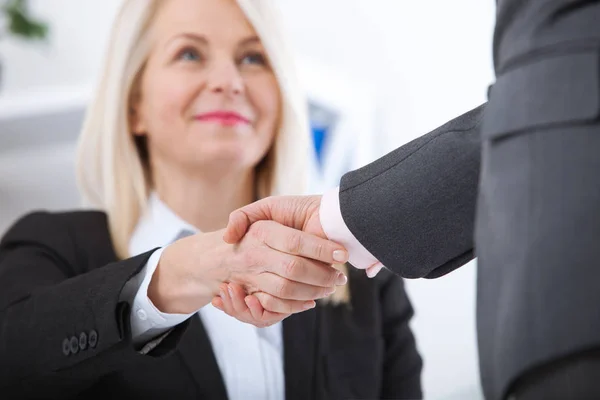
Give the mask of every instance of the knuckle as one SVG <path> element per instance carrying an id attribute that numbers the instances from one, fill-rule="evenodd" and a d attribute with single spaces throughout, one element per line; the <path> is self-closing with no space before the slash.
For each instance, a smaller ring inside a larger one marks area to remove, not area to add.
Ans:
<path id="1" fill-rule="evenodd" d="M 264 242 L 266 238 L 266 226 L 265 221 L 256 221 L 258 222 L 253 223 L 248 231 L 251 237 L 261 242 Z"/>
<path id="2" fill-rule="evenodd" d="M 325 251 L 323 243 L 319 242 L 320 243 L 317 243 L 315 247 L 315 251 L 317 256 L 319 260 L 323 259 L 324 253 Z"/>
<path id="3" fill-rule="evenodd" d="M 288 235 L 286 244 L 289 251 L 293 253 L 298 254 L 301 252 L 303 246 L 303 242 L 301 237 L 299 233 L 292 233 Z"/>
<path id="4" fill-rule="evenodd" d="M 294 309 L 293 305 L 290 303 L 286 302 L 283 306 L 282 308 L 283 308 L 282 312 L 285 313 L 289 314 L 293 313 Z"/>
<path id="5" fill-rule="evenodd" d="M 261 294 L 257 284 L 254 279 L 249 278 L 248 281 L 243 284 L 243 287 L 244 293 L 252 294 L 254 296 L 260 301 L 260 298 Z"/>
<path id="6" fill-rule="evenodd" d="M 276 285 L 275 292 L 277 297 L 282 298 L 286 297 L 289 291 L 289 285 L 287 281 L 283 280 L 282 280 Z"/>
<path id="7" fill-rule="evenodd" d="M 330 270 L 328 276 L 328 285 L 331 286 L 335 286 L 338 274 L 338 271 L 332 265 L 328 265 L 328 266 Z"/>
<path id="8" fill-rule="evenodd" d="M 290 257 L 284 261 L 284 276 L 287 277 L 293 277 L 295 274 L 299 266 L 298 260 L 296 258 Z"/>

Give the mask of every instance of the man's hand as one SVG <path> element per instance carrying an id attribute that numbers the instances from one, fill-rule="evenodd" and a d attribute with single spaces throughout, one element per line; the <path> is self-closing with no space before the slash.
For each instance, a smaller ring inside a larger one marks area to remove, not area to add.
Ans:
<path id="1" fill-rule="evenodd" d="M 326 235 L 321 225 L 319 214 L 321 195 L 314 196 L 292 196 L 270 197 L 258 201 L 235 211 L 230 215 L 229 222 L 223 237 L 226 242 L 234 244 L 242 239 L 253 223 L 263 220 L 272 220 L 282 224 L 326 239 Z M 282 300 L 263 292 L 257 292 L 248 296 L 238 284 L 222 285 L 220 296 L 213 298 L 212 305 L 233 317 L 256 326 L 263 327 L 272 325 L 284 319 L 298 310 L 291 301 Z M 334 260 L 341 263 L 347 261 L 349 255 L 344 250 L 333 253 Z M 307 310 L 315 306 L 313 302 L 312 307 L 305 306 Z"/>
<path id="2" fill-rule="evenodd" d="M 319 214 L 321 199 L 321 195 L 315 195 L 311 196 L 291 196 L 269 197 L 248 205 L 231 213 L 229 218 L 229 222 L 224 234 L 224 240 L 230 244 L 234 244 L 241 240 L 251 225 L 255 222 L 262 220 L 273 220 L 283 225 L 297 229 L 327 239 L 326 235 L 321 225 Z M 338 262 L 345 262 L 348 257 L 344 254 L 339 254 L 339 258 Z"/>
<path id="3" fill-rule="evenodd" d="M 273 196 L 255 202 L 235 211 L 230 215 L 229 222 L 224 234 L 224 241 L 233 244 L 241 240 L 251 225 L 259 220 L 272 220 L 286 226 L 319 236 L 325 239 L 329 239 L 321 226 L 320 213 L 321 195 L 313 195 L 309 196 Z M 383 267 L 381 263 L 377 262 L 366 268 L 366 274 L 370 277 L 376 276 Z M 340 252 L 334 256 L 336 262 L 343 263 L 348 260 L 348 254 Z"/>

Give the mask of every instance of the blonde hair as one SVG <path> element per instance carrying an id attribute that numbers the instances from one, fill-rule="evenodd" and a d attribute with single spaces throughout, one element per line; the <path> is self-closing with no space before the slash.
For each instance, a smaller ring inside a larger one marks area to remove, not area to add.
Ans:
<path id="1" fill-rule="evenodd" d="M 146 207 L 149 194 L 152 188 L 147 167 L 130 131 L 129 111 L 132 92 L 149 56 L 151 45 L 149 35 L 150 27 L 162 0 L 124 0 L 113 24 L 101 77 L 91 103 L 88 108 L 79 140 L 76 165 L 78 183 L 84 200 L 88 205 L 101 209 L 107 214 L 109 229 L 115 251 L 120 258 L 129 258 L 128 245 L 136 225 Z M 296 80 L 295 66 L 285 44 L 279 24 L 281 20 L 272 0 L 237 0 L 238 5 L 254 28 L 264 47 L 278 83 L 282 101 L 280 124 L 273 148 L 269 151 L 261 170 L 257 170 L 257 186 L 259 197 L 284 194 L 303 194 L 306 188 L 310 142 L 307 103 L 305 96 Z"/>

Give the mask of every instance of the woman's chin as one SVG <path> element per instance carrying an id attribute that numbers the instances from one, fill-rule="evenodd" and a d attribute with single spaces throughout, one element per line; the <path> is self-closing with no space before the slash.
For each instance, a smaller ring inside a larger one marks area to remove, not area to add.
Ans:
<path id="1" fill-rule="evenodd" d="M 222 151 L 206 154 L 200 157 L 195 157 L 194 163 L 199 168 L 217 170 L 232 171 L 253 168 L 257 165 L 262 157 L 250 157 L 247 151 L 234 151 L 230 149 L 223 149 Z"/>

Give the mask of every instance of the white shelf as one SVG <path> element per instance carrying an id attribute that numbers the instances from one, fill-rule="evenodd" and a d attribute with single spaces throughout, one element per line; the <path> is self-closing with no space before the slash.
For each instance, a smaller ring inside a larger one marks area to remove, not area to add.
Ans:
<path id="1" fill-rule="evenodd" d="M 92 89 L 92 85 L 81 85 L 77 86 L 50 86 L 15 92 L 0 92 L 0 123 L 7 121 L 41 115 L 51 114 L 67 110 L 82 108 L 87 104 L 91 97 Z"/>

